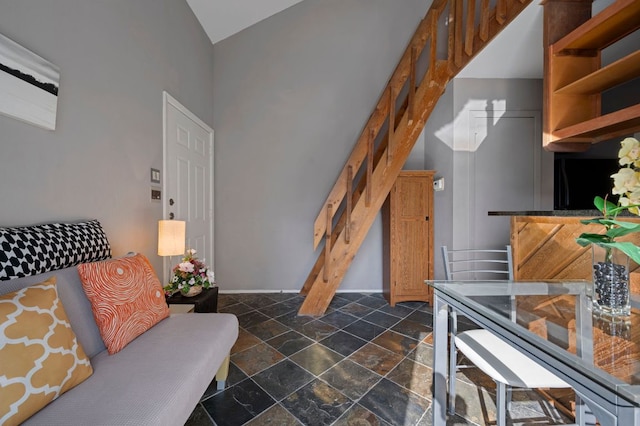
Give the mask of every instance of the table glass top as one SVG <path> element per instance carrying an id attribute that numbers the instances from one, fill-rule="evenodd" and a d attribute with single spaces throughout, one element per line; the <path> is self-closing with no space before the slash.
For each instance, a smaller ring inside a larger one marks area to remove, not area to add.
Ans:
<path id="1" fill-rule="evenodd" d="M 518 282 L 496 281 L 426 281 L 440 294 L 454 299 L 478 315 L 522 336 L 541 350 L 610 389 L 624 393 L 626 397 L 640 404 L 640 311 L 637 304 L 640 300 L 634 298 L 630 318 L 612 320 L 592 313 L 588 291 L 590 282 Z"/>

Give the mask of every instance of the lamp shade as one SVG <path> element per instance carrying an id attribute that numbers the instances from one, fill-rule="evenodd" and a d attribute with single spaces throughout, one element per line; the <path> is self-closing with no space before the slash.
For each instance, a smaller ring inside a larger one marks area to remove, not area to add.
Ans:
<path id="1" fill-rule="evenodd" d="M 165 256 L 182 255 L 185 251 L 185 236 L 186 222 L 177 220 L 160 220 L 158 223 L 158 256 Z"/>

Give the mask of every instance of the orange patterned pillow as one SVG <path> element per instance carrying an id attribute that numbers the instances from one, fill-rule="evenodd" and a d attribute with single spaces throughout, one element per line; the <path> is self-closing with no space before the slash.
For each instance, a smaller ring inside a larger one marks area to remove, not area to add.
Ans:
<path id="1" fill-rule="evenodd" d="M 139 253 L 133 256 L 78 265 L 78 269 L 84 290 L 91 303 L 94 317 L 109 354 L 115 354 L 124 348 L 127 344 L 150 328 L 161 320 L 169 316 L 169 310 L 165 300 L 161 284 L 147 258 Z"/>
<path id="2" fill-rule="evenodd" d="M 8 294 L 0 296 L 0 424 L 9 426 L 19 424 L 61 395 L 89 377 L 93 371 L 89 360 L 71 328 L 68 318 L 57 293 L 55 276 L 43 282 Z"/>

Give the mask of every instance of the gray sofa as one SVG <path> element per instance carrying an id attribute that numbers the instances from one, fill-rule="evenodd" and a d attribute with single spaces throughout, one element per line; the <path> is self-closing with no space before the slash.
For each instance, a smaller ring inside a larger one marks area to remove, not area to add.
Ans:
<path id="1" fill-rule="evenodd" d="M 175 314 L 163 320 L 128 344 L 123 350 L 113 355 L 108 354 L 94 320 L 90 304 L 83 291 L 77 268 L 73 266 L 56 271 L 0 282 L 0 295 L 43 281 L 50 276 L 56 275 L 59 295 L 78 340 L 91 360 L 93 375 L 42 409 L 26 421 L 24 425 L 83 425 L 174 425 L 183 425 L 218 371 L 218 388 L 223 387 L 228 369 L 229 353 L 238 336 L 238 320 L 233 314 Z"/>

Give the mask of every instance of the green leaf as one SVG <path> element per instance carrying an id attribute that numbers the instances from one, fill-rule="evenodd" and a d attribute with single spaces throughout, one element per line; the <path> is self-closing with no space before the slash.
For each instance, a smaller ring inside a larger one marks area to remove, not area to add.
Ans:
<path id="1" fill-rule="evenodd" d="M 585 247 L 591 244 L 597 244 L 601 245 L 604 243 L 608 243 L 612 241 L 608 236 L 601 234 L 596 234 L 582 233 L 576 240 L 577 243 L 582 246 Z"/>
<path id="2" fill-rule="evenodd" d="M 640 223 L 634 223 L 612 220 L 610 223 L 617 226 L 616 228 L 611 228 L 607 230 L 606 235 L 613 239 L 633 233 L 640 232 Z"/>
<path id="3" fill-rule="evenodd" d="M 594 206 L 602 213 L 605 218 L 610 217 L 614 217 L 618 215 L 622 211 L 634 206 L 619 206 L 607 200 L 606 200 L 599 196 L 594 197 Z"/>
<path id="4" fill-rule="evenodd" d="M 616 248 L 623 252 L 632 259 L 636 263 L 640 264 L 640 249 L 636 245 L 631 242 L 612 242 L 608 243 L 603 243 L 599 245 L 606 247 L 611 247 Z"/>
<path id="5" fill-rule="evenodd" d="M 604 210 L 605 203 L 604 199 L 602 197 L 598 196 L 597 195 L 594 199 L 594 204 L 597 209 L 604 215 L 605 213 L 605 208 Z"/>
<path id="6" fill-rule="evenodd" d="M 605 225 L 601 222 L 606 219 L 602 218 L 596 218 L 581 220 L 580 222 L 583 224 L 590 224 L 594 223 L 603 225 Z"/>

